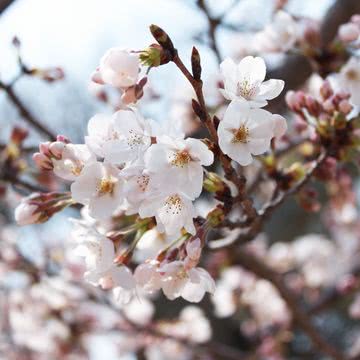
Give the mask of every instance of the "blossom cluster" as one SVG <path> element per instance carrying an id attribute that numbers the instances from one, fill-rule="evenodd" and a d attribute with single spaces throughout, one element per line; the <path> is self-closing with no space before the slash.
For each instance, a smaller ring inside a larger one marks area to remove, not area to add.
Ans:
<path id="1" fill-rule="evenodd" d="M 63 179 L 71 182 L 71 197 L 73 201 L 88 206 L 90 217 L 100 220 L 108 219 L 117 213 L 123 212 L 129 216 L 137 213 L 141 219 L 155 218 L 158 231 L 169 241 L 183 237 L 183 241 L 197 233 L 193 222 L 196 215 L 193 201 L 201 195 L 204 173 L 204 167 L 213 164 L 214 156 L 206 144 L 200 140 L 192 138 L 185 138 L 180 129 L 160 126 L 150 119 L 145 119 L 133 105 L 116 112 L 112 115 L 99 114 L 90 119 L 85 144 L 73 144 L 65 137 L 59 136 L 57 141 L 40 144 L 40 152 L 34 155 L 34 160 L 41 169 L 50 170 Z M 117 297 L 127 302 L 134 293 L 135 285 L 144 282 L 140 273 L 144 271 L 143 267 L 135 273 L 135 279 L 128 267 L 115 264 L 116 250 L 113 241 L 90 228 L 82 236 L 76 252 L 85 257 L 88 268 L 85 276 L 88 281 L 104 288 L 113 288 Z M 206 271 L 195 267 L 200 259 L 201 245 L 195 237 L 187 246 L 187 255 L 184 260 L 161 264 L 157 262 L 155 274 L 161 279 L 161 287 L 170 299 L 181 295 L 193 301 L 200 301 L 205 291 L 214 292 L 213 282 Z M 102 61 L 96 76 L 98 82 L 100 75 L 103 82 L 114 86 L 125 87 L 133 86 L 138 79 L 139 65 L 138 56 L 132 52 L 116 49 L 109 51 Z M 194 286 L 189 290 L 192 284 L 203 285 L 204 292 L 192 298 L 188 291 L 197 291 Z M 146 233 L 132 241 L 137 242 Z M 24 211 L 17 210 L 24 216 Z"/>
<path id="2" fill-rule="evenodd" d="M 103 221 L 119 214 L 136 215 L 141 219 L 133 230 L 136 234 L 128 248 L 124 249 L 94 227 L 78 223 L 76 252 L 85 258 L 87 269 L 85 276 L 86 280 L 105 289 L 113 289 L 115 297 L 122 302 L 128 302 L 135 293 L 137 288 L 150 293 L 161 289 L 170 300 L 181 296 L 189 301 L 199 302 L 206 292 L 214 293 L 214 282 L 206 270 L 198 267 L 204 236 L 198 238 L 194 219 L 197 215 L 193 202 L 202 194 L 205 166 L 213 165 L 214 155 L 207 142 L 185 136 L 179 127 L 172 123 L 161 126 L 152 120 L 144 118 L 135 104 L 138 97 L 133 97 L 130 104 L 110 115 L 99 113 L 89 120 L 84 144 L 73 144 L 64 136 L 58 136 L 55 142 L 40 143 L 39 153 L 34 154 L 34 160 L 41 169 L 54 172 L 57 176 L 71 183 L 71 201 L 86 206 L 92 219 Z M 218 128 L 219 145 L 224 154 L 244 166 L 252 163 L 253 157 L 269 150 L 271 139 L 282 136 L 286 130 L 286 120 L 261 108 L 270 100 L 279 95 L 285 85 L 282 80 L 265 80 L 266 68 L 263 58 L 248 56 L 238 64 L 229 58 L 219 66 L 224 82 L 223 96 L 231 101 Z M 136 86 L 141 69 L 138 53 L 117 48 L 109 50 L 102 60 L 93 77 L 95 81 L 121 89 L 126 97 Z M 171 248 L 171 240 L 179 246 L 184 244 L 184 252 L 178 256 L 169 254 L 147 259 L 132 273 L 127 264 L 134 250 L 151 229 L 148 219 L 155 219 L 157 231 Z M 27 199 L 17 211 L 19 223 L 39 222 L 41 210 L 34 208 L 34 202 Z"/>
<path id="3" fill-rule="evenodd" d="M 0 176 L 22 190 L 37 191 L 22 199 L 15 211 L 15 220 L 21 225 L 42 223 L 67 207 L 79 208 L 81 218 L 71 219 L 73 230 L 68 240 L 70 249 L 63 258 L 82 257 L 81 266 L 76 260 L 63 272 L 73 280 L 85 277 L 86 282 L 105 291 L 101 291 L 82 282 L 79 291 L 54 274 L 59 268 L 52 263 L 40 273 L 28 260 L 7 249 L 0 249 L 0 274 L 17 267 L 27 274 L 27 287 L 9 297 L 9 326 L 16 332 L 15 342 L 35 352 L 46 353 L 55 348 L 55 358 L 76 338 L 84 338 L 100 320 L 91 310 L 78 315 L 72 306 L 104 296 L 106 305 L 115 308 L 107 331 L 125 328 L 120 346 L 123 352 L 136 352 L 150 359 L 166 358 L 185 359 L 194 357 L 198 344 L 208 342 L 211 336 L 210 323 L 198 308 L 186 307 L 173 322 L 154 320 L 153 301 L 161 291 L 170 301 L 181 297 L 188 302 L 200 302 L 209 292 L 217 317 L 231 317 L 238 322 L 241 335 L 252 344 L 260 358 L 285 359 L 288 351 L 283 345 L 291 340 L 289 330 L 296 324 L 316 346 L 320 342 L 320 352 L 332 356 L 332 349 L 318 333 L 311 316 L 343 296 L 353 296 L 347 312 L 355 320 L 360 317 L 359 273 L 357 259 L 360 252 L 358 209 L 351 163 L 359 166 L 360 142 L 359 122 L 360 64 L 356 51 L 359 40 L 359 17 L 355 16 L 340 28 L 330 47 L 321 48 L 317 23 L 294 17 L 281 10 L 275 13 L 272 22 L 251 36 L 256 46 L 248 46 L 241 59 L 226 58 L 220 65 L 212 86 L 203 82 L 200 55 L 193 47 L 190 72 L 182 61 L 169 36 L 154 24 L 150 28 L 157 43 L 141 51 L 113 48 L 106 52 L 92 76 L 97 87 L 114 89 L 121 97 L 111 114 L 97 114 L 89 120 L 84 141 L 75 145 L 64 135 L 49 135 L 50 141 L 42 142 L 32 158 L 41 172 L 61 179 L 63 191 L 48 185 L 48 191 L 19 179 L 24 167 L 21 156 L 25 132 L 14 131 L 10 144 L 1 151 L 0 162 L 5 166 Z M 171 61 L 189 81 L 192 99 L 168 115 L 169 122 L 160 124 L 147 117 L 139 101 L 151 90 L 146 86 L 148 72 Z M 268 110 L 284 107 L 285 103 L 275 100 L 283 91 L 286 82 L 268 75 L 264 58 L 252 55 L 273 52 L 292 53 L 299 51 L 315 72 L 302 89 L 287 92 L 285 99 L 292 122 L 288 132 L 285 118 Z M 267 237 L 262 231 L 271 214 L 292 196 L 305 211 L 316 212 L 323 210 L 322 220 L 330 238 L 317 234 L 298 236 L 298 230 L 279 231 L 282 237 Z M 46 330 L 40 333 L 47 341 L 40 342 L 35 334 L 38 327 Z M 191 119 L 191 130 L 183 128 L 185 115 Z M 310 311 L 304 313 L 295 298 L 301 299 Z M 83 328 L 67 321 L 70 316 L 82 323 Z M 209 138 L 199 139 L 205 130 Z M 134 329 L 140 336 L 130 336 Z M 319 199 L 328 198 L 322 205 Z"/>

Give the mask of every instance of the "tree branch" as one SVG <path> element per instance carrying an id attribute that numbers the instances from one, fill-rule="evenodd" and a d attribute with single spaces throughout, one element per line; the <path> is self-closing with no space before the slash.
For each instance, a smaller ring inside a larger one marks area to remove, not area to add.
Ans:
<path id="1" fill-rule="evenodd" d="M 0 82 L 0 89 L 3 89 L 11 101 L 18 110 L 23 119 L 28 123 L 35 129 L 40 133 L 46 136 L 50 140 L 56 140 L 56 135 L 39 121 L 26 107 L 23 103 L 18 97 L 15 93 L 12 86 L 4 84 L 5 83 Z"/>

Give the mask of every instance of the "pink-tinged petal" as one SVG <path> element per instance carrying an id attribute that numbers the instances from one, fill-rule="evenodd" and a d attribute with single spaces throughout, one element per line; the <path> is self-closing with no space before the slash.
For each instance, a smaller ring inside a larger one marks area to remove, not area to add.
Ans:
<path id="1" fill-rule="evenodd" d="M 284 87 L 285 84 L 283 80 L 274 79 L 270 79 L 270 80 L 263 82 L 260 86 L 260 91 L 258 95 L 259 97 L 264 99 L 269 100 L 276 98 L 282 91 Z"/>
<path id="2" fill-rule="evenodd" d="M 271 117 L 273 118 L 274 126 L 273 130 L 275 139 L 276 138 L 281 138 L 286 133 L 287 129 L 287 122 L 285 118 L 280 115 L 276 114 L 275 114 Z"/>
<path id="3" fill-rule="evenodd" d="M 110 274 L 112 278 L 115 287 L 119 286 L 125 289 L 130 290 L 134 289 L 136 284 L 135 281 L 134 277 L 130 269 L 125 266 L 113 266 L 111 269 Z"/>
<path id="4" fill-rule="evenodd" d="M 197 267 L 196 270 L 201 279 L 201 281 L 207 292 L 208 292 L 211 294 L 213 294 L 215 292 L 216 288 L 215 282 L 213 278 L 211 276 L 205 269 Z"/>
<path id="5" fill-rule="evenodd" d="M 174 277 L 175 278 L 164 281 L 163 280 L 162 287 L 163 292 L 168 299 L 173 300 L 181 296 L 182 291 L 187 282 L 187 278 L 178 277 L 174 276 Z"/>

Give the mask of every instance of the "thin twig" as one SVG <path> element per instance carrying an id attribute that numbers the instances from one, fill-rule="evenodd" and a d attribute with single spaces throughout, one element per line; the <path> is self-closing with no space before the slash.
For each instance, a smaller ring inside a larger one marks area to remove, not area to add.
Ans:
<path id="1" fill-rule="evenodd" d="M 39 121 L 26 107 L 23 103 L 15 93 L 12 86 L 7 85 L 0 81 L 0 89 L 3 89 L 9 98 L 18 110 L 23 119 L 39 132 L 44 135 L 51 140 L 56 140 L 56 135 Z"/>

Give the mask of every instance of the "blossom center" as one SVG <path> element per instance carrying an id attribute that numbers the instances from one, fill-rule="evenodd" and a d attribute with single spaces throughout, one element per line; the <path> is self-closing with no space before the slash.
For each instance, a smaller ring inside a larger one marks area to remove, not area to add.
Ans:
<path id="1" fill-rule="evenodd" d="M 177 272 L 176 277 L 179 279 L 183 280 L 188 278 L 188 275 L 185 269 L 183 268 Z"/>
<path id="2" fill-rule="evenodd" d="M 166 208 L 166 213 L 171 213 L 172 215 L 176 215 L 180 213 L 182 211 L 183 205 L 181 200 L 179 196 L 177 195 L 173 195 L 168 197 L 165 204 Z"/>
<path id="3" fill-rule="evenodd" d="M 251 98 L 253 98 L 256 92 L 256 85 L 252 84 L 251 83 L 248 79 L 243 79 L 242 81 L 237 83 L 237 95 L 238 95 L 246 99 L 247 100 L 251 100 Z"/>
<path id="4" fill-rule="evenodd" d="M 143 135 L 137 133 L 133 130 L 130 130 L 129 132 L 129 136 L 127 140 L 128 144 L 131 147 L 129 148 L 133 148 L 136 146 L 140 145 L 144 143 L 143 139 Z"/>
<path id="5" fill-rule="evenodd" d="M 349 80 L 356 81 L 354 80 L 359 80 L 360 77 L 358 72 L 356 70 L 352 69 L 351 69 L 346 72 L 346 76 Z"/>
<path id="6" fill-rule="evenodd" d="M 230 131 L 234 134 L 233 135 L 232 143 L 246 143 L 248 142 L 249 130 L 245 125 L 241 125 L 238 129 L 233 129 Z"/>
<path id="7" fill-rule="evenodd" d="M 183 167 L 191 161 L 191 157 L 188 151 L 184 150 L 180 151 L 178 151 L 174 153 L 171 160 L 171 164 L 174 166 L 181 167 Z"/>
<path id="8" fill-rule="evenodd" d="M 137 182 L 139 189 L 143 192 L 145 192 L 149 183 L 150 179 L 149 175 L 142 175 L 137 178 Z"/>
<path id="9" fill-rule="evenodd" d="M 97 192 L 99 196 L 101 196 L 107 194 L 112 194 L 114 191 L 115 183 L 116 183 L 113 179 L 109 178 L 102 178 L 99 182 L 97 188 Z"/>

